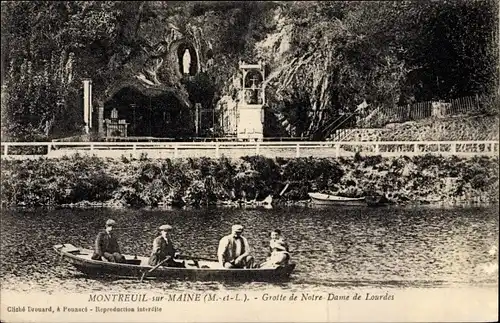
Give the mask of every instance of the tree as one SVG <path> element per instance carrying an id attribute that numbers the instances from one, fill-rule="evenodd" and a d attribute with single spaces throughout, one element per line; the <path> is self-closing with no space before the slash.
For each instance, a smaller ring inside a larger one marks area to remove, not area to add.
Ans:
<path id="1" fill-rule="evenodd" d="M 116 71 L 110 62 L 123 52 L 119 50 L 115 51 L 120 30 L 125 24 L 124 4 L 104 2 L 55 2 L 44 1 L 40 2 L 12 2 L 2 3 L 2 34 L 8 42 L 8 50 L 4 57 L 7 68 L 5 79 L 6 111 L 2 114 L 5 134 L 12 138 L 31 140 L 35 138 L 47 138 L 57 117 L 62 120 L 61 114 L 74 110 L 81 78 L 92 76 L 98 89 L 106 84 L 106 80 Z M 66 125 L 70 128 L 76 125 Z"/>
<path id="2" fill-rule="evenodd" d="M 276 102 L 271 103 L 278 112 L 283 114 L 288 123 L 295 125 L 306 123 L 306 126 L 294 127 L 295 135 L 314 136 L 330 121 L 335 119 L 341 112 L 353 112 L 358 104 L 367 98 L 374 107 L 382 105 L 393 105 L 399 98 L 399 84 L 406 74 L 405 62 L 398 58 L 396 42 L 400 27 L 389 18 L 396 10 L 391 3 L 364 3 L 320 2 L 313 4 L 299 2 L 291 4 L 285 10 L 288 24 L 292 25 L 292 34 L 291 49 L 284 59 L 285 63 L 275 68 L 272 79 L 269 83 Z M 307 108 L 307 118 L 302 114 L 296 114 L 297 109 Z M 302 107 L 296 106 L 297 101 Z"/>
<path id="3" fill-rule="evenodd" d="M 498 4 L 494 1 L 461 1 L 443 1 L 419 3 L 411 3 L 401 17 L 407 25 L 407 37 L 402 44 L 407 48 L 405 59 L 412 68 L 412 73 L 409 77 L 406 86 L 416 99 L 420 101 L 439 99 L 448 99 L 480 93 L 489 93 L 494 89 L 497 77 L 496 63 L 498 56 Z"/>

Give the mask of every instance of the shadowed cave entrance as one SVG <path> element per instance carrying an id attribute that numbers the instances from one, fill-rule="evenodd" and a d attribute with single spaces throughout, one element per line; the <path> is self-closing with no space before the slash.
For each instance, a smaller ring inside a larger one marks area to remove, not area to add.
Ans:
<path id="1" fill-rule="evenodd" d="M 118 120 L 124 120 L 128 125 L 127 137 L 133 137 L 179 138 L 193 135 L 194 127 L 189 109 L 181 103 L 177 97 L 171 93 L 165 93 L 154 95 L 146 95 L 139 90 L 132 87 L 125 87 L 120 90 L 109 100 L 104 104 L 104 119 L 112 119 L 112 113 L 113 109 L 117 110 Z"/>

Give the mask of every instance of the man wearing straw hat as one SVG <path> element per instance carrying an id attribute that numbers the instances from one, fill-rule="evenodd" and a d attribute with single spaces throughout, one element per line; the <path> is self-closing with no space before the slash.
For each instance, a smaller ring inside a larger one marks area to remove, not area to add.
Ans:
<path id="1" fill-rule="evenodd" d="M 149 259 L 149 266 L 156 266 L 161 263 L 165 266 L 170 267 L 185 267 L 184 262 L 178 262 L 173 259 L 178 255 L 174 247 L 172 240 L 170 236 L 170 232 L 172 231 L 172 226 L 166 224 L 159 227 L 160 232 L 160 236 L 156 237 L 153 242 L 153 248 L 152 253 Z"/>
<path id="2" fill-rule="evenodd" d="M 94 255 L 93 254 L 91 259 L 96 260 L 103 260 L 103 258 L 111 262 L 121 263 L 125 262 L 125 258 L 120 252 L 119 246 L 117 240 L 112 231 L 114 226 L 116 226 L 116 221 L 109 219 L 106 222 L 105 230 L 100 232 L 96 238 Z"/>
<path id="3" fill-rule="evenodd" d="M 254 258 L 250 254 L 251 250 L 248 242 L 246 238 L 242 236 L 243 230 L 244 229 L 242 225 L 237 224 L 232 226 L 232 233 L 224 237 L 219 241 L 218 256 L 219 263 L 225 268 L 252 268 L 254 263 Z"/>

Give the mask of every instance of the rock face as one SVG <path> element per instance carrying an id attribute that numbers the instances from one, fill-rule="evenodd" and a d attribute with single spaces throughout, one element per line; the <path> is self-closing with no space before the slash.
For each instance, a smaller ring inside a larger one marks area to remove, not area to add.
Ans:
<path id="1" fill-rule="evenodd" d="M 122 67 L 125 72 L 120 79 L 110 84 L 105 91 L 104 100 L 111 98 L 117 92 L 124 87 L 131 86 L 141 90 L 146 89 L 157 90 L 161 92 L 174 92 L 180 101 L 189 108 L 192 104 L 189 99 L 189 94 L 186 88 L 182 85 L 183 81 L 204 72 L 209 61 L 205 53 L 209 53 L 210 45 L 204 38 L 201 28 L 191 25 L 185 26 L 182 31 L 170 22 L 160 31 L 153 33 L 147 33 L 147 26 L 141 27 L 139 33 L 143 32 L 142 39 L 147 43 L 141 46 L 142 54 L 136 59 Z"/>
<path id="2" fill-rule="evenodd" d="M 168 6 L 158 3 L 150 3 L 148 8 L 155 13 L 154 17 L 146 21 L 139 22 L 134 42 L 140 45 L 140 54 L 135 56 L 118 69 L 122 70 L 114 80 L 107 85 L 102 95 L 97 94 L 101 105 L 107 102 L 124 89 L 131 88 L 149 97 L 160 96 L 166 93 L 172 94 L 194 119 L 194 107 L 199 102 L 206 113 L 210 109 L 217 110 L 217 120 L 213 119 L 214 124 L 206 126 L 209 132 L 217 131 L 217 135 L 231 136 L 236 133 L 237 115 L 234 110 L 238 100 L 237 96 L 239 76 L 238 63 L 242 58 L 251 57 L 250 63 L 256 61 L 259 55 L 247 56 L 254 51 L 253 45 L 256 41 L 247 39 L 259 28 L 256 15 L 259 10 L 258 6 L 247 12 L 247 5 L 237 4 L 229 4 L 225 11 L 215 5 L 200 9 L 199 13 L 194 12 L 190 5 L 180 6 L 178 11 L 169 12 Z"/>
<path id="3" fill-rule="evenodd" d="M 166 113 L 172 100 L 176 109 L 186 114 L 186 120 L 193 117 L 194 104 L 200 103 L 203 109 L 213 109 L 223 97 L 235 98 L 233 81 L 238 74 L 238 62 L 265 62 L 266 114 L 264 133 L 268 136 L 299 136 L 323 139 L 339 115 L 351 113 L 363 102 L 367 102 L 370 112 L 382 106 L 393 106 L 399 102 L 424 101 L 451 97 L 459 93 L 480 93 L 492 88 L 493 77 L 486 75 L 495 69 L 497 55 L 490 55 L 491 28 L 497 21 L 489 2 L 382 2 L 283 2 L 279 1 L 253 2 L 161 2 L 76 2 L 2 2 L 2 58 L 6 73 L 2 81 L 6 88 L 6 112 L 2 111 L 3 124 L 12 124 L 7 133 L 33 141 L 35 137 L 46 137 L 61 129 L 66 137 L 81 131 L 81 79 L 92 78 L 94 104 L 105 105 L 124 89 L 130 88 L 148 98 L 162 97 L 158 106 Z M 449 54 L 440 60 L 441 49 L 434 46 L 443 42 L 450 43 Z M 444 24 L 453 33 L 453 37 L 432 31 Z M 474 70 L 463 69 L 474 61 Z M 436 90 L 434 78 L 439 77 L 440 85 Z M 28 129 L 19 135 L 15 129 Z M 418 66 L 430 66 L 428 71 Z M 464 49 L 463 42 L 471 44 Z"/>

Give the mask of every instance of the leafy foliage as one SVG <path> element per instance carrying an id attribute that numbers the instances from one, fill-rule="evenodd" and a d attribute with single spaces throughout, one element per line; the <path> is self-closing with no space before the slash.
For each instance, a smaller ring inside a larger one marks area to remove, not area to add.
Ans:
<path id="1" fill-rule="evenodd" d="M 125 6 L 125 3 L 76 1 L 72 2 L 61 2 L 42 1 L 38 2 L 2 2 L 2 48 L 8 68 L 5 80 L 6 111 L 2 114 L 3 124 L 8 126 L 2 131 L 13 139 L 24 139 L 45 138 L 51 134 L 54 126 L 69 131 L 79 129 L 83 126 L 79 113 L 81 79 L 91 77 L 94 81 L 94 92 L 103 91 L 117 71 L 117 64 L 110 64 L 119 60 L 127 49 L 117 42 L 125 40 L 120 31 L 128 23 L 134 4 Z"/>
<path id="2" fill-rule="evenodd" d="M 418 157 L 381 158 L 377 156 L 367 157 L 356 161 L 352 158 L 329 159 L 325 158 L 298 158 L 274 160 L 260 156 L 247 157 L 239 160 L 199 158 L 176 160 L 105 160 L 93 157 L 75 156 L 70 158 L 15 161 L 3 161 L 2 166 L 1 199 L 3 205 L 60 205 L 87 202 L 122 204 L 134 207 L 187 204 L 197 206 L 214 204 L 224 201 L 234 201 L 261 200 L 271 194 L 276 200 L 295 201 L 308 199 L 308 192 L 317 191 L 353 197 L 384 193 L 393 202 L 452 201 L 459 201 L 476 198 L 488 201 L 498 201 L 498 157 L 458 158 L 426 155 Z"/>
<path id="3" fill-rule="evenodd" d="M 276 57 L 269 81 L 270 103 L 275 113 L 287 121 L 284 126 L 296 136 L 304 135 L 321 138 L 328 132 L 328 128 L 341 113 L 354 112 L 358 104 L 367 100 L 370 112 L 377 108 L 416 101 L 447 99 L 475 93 L 492 92 L 495 82 L 495 38 L 491 36 L 498 23 L 494 1 L 440 1 L 436 2 L 318 2 L 314 3 L 294 2 L 283 6 L 282 18 L 285 22 L 282 30 L 291 30 L 291 47 L 283 53 L 272 51 Z"/>
<path id="4" fill-rule="evenodd" d="M 153 75 L 156 80 L 187 95 L 191 103 L 200 102 L 207 108 L 215 105 L 219 98 L 234 91 L 232 80 L 240 60 L 254 62 L 261 59 L 266 62 L 267 96 L 270 109 L 276 119 L 266 131 L 270 136 L 287 134 L 323 138 L 340 114 L 354 112 L 358 104 L 366 100 L 370 111 L 380 107 L 421 100 L 445 99 L 463 95 L 492 91 L 495 87 L 497 42 L 495 29 L 498 25 L 497 4 L 494 0 L 478 1 L 459 0 L 427 2 L 302 2 L 178 2 L 72 1 L 2 2 L 2 57 L 6 72 L 2 82 L 2 115 L 3 133 L 11 140 L 44 140 L 48 137 L 61 135 L 68 136 L 81 132 L 81 79 L 92 77 L 95 96 L 100 99 L 106 98 L 106 91 L 125 80 L 134 82 L 134 75 L 152 60 L 153 64 L 166 58 L 161 49 L 171 45 L 165 40 L 176 31 L 188 36 L 203 52 L 199 53 L 203 70 L 194 78 L 186 81 L 174 78 L 167 64 Z"/>

